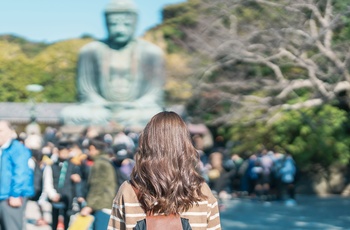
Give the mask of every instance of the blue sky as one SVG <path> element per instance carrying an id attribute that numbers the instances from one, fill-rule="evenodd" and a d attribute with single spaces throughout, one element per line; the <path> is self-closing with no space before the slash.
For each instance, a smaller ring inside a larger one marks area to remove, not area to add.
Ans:
<path id="1" fill-rule="evenodd" d="M 90 34 L 97 38 L 106 38 L 106 32 L 103 17 L 103 9 L 110 0 L 17 0 L 4 0 L 0 2 L 0 34 L 13 34 L 23 37 L 32 41 L 43 42 L 54 42 L 79 37 L 83 34 Z M 176 3 L 185 2 L 185 0 L 134 0 L 139 9 L 139 20 L 136 34 L 140 36 L 148 29 L 160 23 L 161 21 L 161 10 L 163 6 Z"/>

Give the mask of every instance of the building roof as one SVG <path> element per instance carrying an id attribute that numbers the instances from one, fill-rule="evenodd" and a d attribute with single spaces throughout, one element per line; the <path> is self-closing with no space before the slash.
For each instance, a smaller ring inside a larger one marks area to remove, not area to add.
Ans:
<path id="1" fill-rule="evenodd" d="M 31 122 L 33 104 L 29 102 L 25 103 L 9 102 L 0 102 L 0 120 L 5 120 L 10 122 L 14 124 L 27 124 Z M 60 114 L 63 108 L 67 106 L 75 104 L 76 103 L 36 103 L 35 108 L 36 122 L 40 124 L 51 125 L 62 125 L 60 121 Z M 177 112 L 179 114 L 185 115 L 184 108 L 182 105 L 174 105 L 167 109 L 168 110 Z M 82 126 L 76 126 L 79 128 Z"/>
<path id="2" fill-rule="evenodd" d="M 4 102 L 0 102 L 0 120 L 6 120 L 12 123 L 23 124 L 29 123 L 31 120 L 32 108 L 33 108 L 31 103 L 26 103 Z M 67 106 L 73 103 L 35 103 L 35 114 L 37 118 L 36 120 L 38 123 L 51 124 L 55 124 L 55 125 L 60 123 L 59 115 L 62 109 Z"/>

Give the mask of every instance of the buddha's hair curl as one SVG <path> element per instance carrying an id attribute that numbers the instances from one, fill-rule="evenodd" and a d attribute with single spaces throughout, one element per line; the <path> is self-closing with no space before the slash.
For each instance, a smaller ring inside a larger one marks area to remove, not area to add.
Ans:
<path id="1" fill-rule="evenodd" d="M 131 175 L 131 184 L 139 190 L 139 199 L 142 206 L 146 212 L 171 214 L 177 214 L 186 211 L 201 200 L 207 198 L 201 191 L 201 186 L 204 181 L 198 170 L 199 162 L 199 155 L 192 143 L 187 126 L 180 116 L 174 112 L 169 112 L 165 111 L 159 113 L 152 118 L 143 131 L 140 136 L 138 150 L 135 156 L 136 164 Z"/>

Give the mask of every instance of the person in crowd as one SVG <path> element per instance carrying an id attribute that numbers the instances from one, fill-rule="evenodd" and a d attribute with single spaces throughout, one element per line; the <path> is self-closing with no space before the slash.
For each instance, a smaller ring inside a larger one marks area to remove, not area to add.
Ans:
<path id="1" fill-rule="evenodd" d="M 81 209 L 80 214 L 85 216 L 93 214 L 95 218 L 93 225 L 93 230 L 106 230 L 108 226 L 108 223 L 111 210 L 110 211 L 117 189 L 117 175 L 112 162 L 111 163 L 110 156 L 105 152 L 106 148 L 106 144 L 103 140 L 103 137 L 96 137 L 96 138 L 89 140 L 88 149 L 88 153 L 95 163 L 91 166 L 90 173 L 88 180 L 88 192 L 86 198 L 86 206 Z"/>
<path id="2" fill-rule="evenodd" d="M 128 151 L 128 147 L 124 144 L 119 144 L 112 146 L 112 148 L 113 152 L 112 153 L 112 159 L 117 175 L 118 187 L 125 181 L 130 179 L 131 172 L 135 164 L 134 160 L 133 159 L 133 154 Z"/>
<path id="3" fill-rule="evenodd" d="M 46 143 L 55 143 L 56 139 L 56 137 L 57 129 L 50 126 L 49 126 L 45 128 L 43 136 L 44 142 L 44 143 L 48 144 Z"/>
<path id="4" fill-rule="evenodd" d="M 204 139 L 202 135 L 198 134 L 195 134 L 191 136 L 192 142 L 197 151 L 199 155 L 200 161 L 200 173 L 207 183 L 209 183 L 209 178 L 208 174 L 211 167 L 211 166 L 209 162 L 209 158 L 206 152 L 205 151 Z"/>
<path id="5" fill-rule="evenodd" d="M 40 215 L 35 224 L 38 226 L 46 225 L 48 224 L 44 218 L 43 206 L 43 202 L 47 199 L 45 195 L 43 195 L 43 171 L 46 165 L 43 163 L 42 158 L 43 160 L 43 155 L 42 150 L 36 149 L 31 149 L 32 157 L 29 162 L 29 167 L 33 170 L 34 176 L 34 195 L 29 198 L 29 200 L 36 202 L 37 205 L 39 209 L 39 213 Z"/>
<path id="6" fill-rule="evenodd" d="M 72 215 L 72 205 L 74 197 L 82 197 L 82 191 L 78 188 L 82 187 L 78 185 L 81 181 L 80 171 L 78 166 L 74 164 L 70 161 L 70 149 L 73 144 L 69 141 L 65 141 L 61 140 L 58 144 L 58 159 L 51 165 L 47 165 L 44 170 L 43 175 L 43 190 L 49 199 L 52 205 L 52 230 L 56 229 L 59 222 L 59 216 L 62 215 L 64 223 L 64 228 L 68 229 L 71 213 Z"/>
<path id="7" fill-rule="evenodd" d="M 250 166 L 250 160 L 248 157 L 247 159 L 243 159 L 242 163 L 241 163 L 239 168 L 237 172 L 237 176 L 239 181 L 239 196 L 245 197 L 249 195 L 250 189 L 250 172 L 249 174 Z"/>
<path id="8" fill-rule="evenodd" d="M 208 173 L 209 181 L 209 185 L 211 189 L 217 193 L 219 198 L 222 199 L 226 199 L 230 198 L 230 175 L 226 169 L 224 167 L 224 155 L 220 152 L 214 152 L 209 155 L 209 162 L 211 167 Z"/>
<path id="9" fill-rule="evenodd" d="M 130 137 L 123 131 L 119 131 L 115 136 L 113 141 L 113 145 L 116 146 L 120 144 L 124 144 L 126 147 L 126 149 L 130 155 L 131 154 L 134 153 L 135 148 L 135 144 L 131 137 Z"/>
<path id="10" fill-rule="evenodd" d="M 273 200 L 281 200 L 281 190 L 280 170 L 282 167 L 284 155 L 278 151 L 274 150 L 273 153 L 274 153 L 272 158 L 273 160 L 273 165 L 271 169 L 271 181 L 270 185 L 271 189 L 270 190 L 270 194 Z"/>
<path id="11" fill-rule="evenodd" d="M 257 154 L 253 153 L 255 154 L 250 155 L 248 159 L 248 165 L 247 169 L 248 179 L 248 194 L 253 197 L 257 196 L 256 195 L 257 187 L 258 183 L 259 175 L 262 171 L 262 168 L 259 161 L 258 162 L 258 158 Z"/>
<path id="12" fill-rule="evenodd" d="M 79 165 L 81 174 L 81 182 L 80 184 L 83 195 L 82 198 L 84 199 L 78 199 L 80 206 L 83 206 L 81 205 L 87 202 L 85 202 L 88 192 L 88 180 L 90 175 L 91 169 L 94 163 L 94 161 L 93 157 L 88 154 L 88 152 L 87 152 L 83 154 L 86 157 L 81 157 L 80 159 L 81 161 Z"/>
<path id="13" fill-rule="evenodd" d="M 138 141 L 141 130 L 133 130 L 130 128 L 125 128 L 124 131 L 127 136 L 130 137 L 133 143 L 133 149 L 132 153 L 134 154 L 136 150 L 138 145 Z"/>
<path id="14" fill-rule="evenodd" d="M 257 183 L 255 187 L 255 192 L 258 197 L 259 198 L 264 201 L 267 200 L 270 193 L 271 175 L 271 171 L 273 167 L 273 155 L 274 155 L 272 151 L 268 151 L 265 147 L 259 155 L 257 159 L 257 163 L 258 167 L 262 170 L 259 170 L 258 175 Z"/>
<path id="15" fill-rule="evenodd" d="M 284 154 L 283 158 L 281 160 L 281 167 L 279 170 L 280 190 L 279 198 L 285 201 L 286 205 L 288 206 L 292 206 L 296 204 L 295 199 L 295 183 L 296 169 L 295 162 L 293 158 L 290 154 Z"/>
<path id="16" fill-rule="evenodd" d="M 0 122 L 0 155 L 1 159 L 0 164 L 0 229 L 6 230 L 25 229 L 24 223 L 26 203 L 29 197 L 34 196 L 34 191 L 33 172 L 30 168 L 28 163 L 31 157 L 31 153 L 29 149 L 24 146 L 23 144 L 16 140 L 16 133 L 9 122 L 2 120 Z"/>
<path id="17" fill-rule="evenodd" d="M 169 215 L 170 214 L 180 215 L 183 222 L 189 224 L 192 229 L 209 229 L 216 230 L 221 228 L 218 203 L 204 179 L 199 172 L 199 156 L 192 142 L 187 126 L 180 116 L 174 112 L 169 112 L 165 111 L 157 114 L 151 119 L 144 129 L 140 136 L 138 149 L 135 156 L 136 163 L 131 175 L 131 181 L 125 181 L 119 189 L 113 203 L 109 224 L 109 229 L 133 229 L 145 219 L 146 213 L 161 214 Z M 134 189 L 139 191 L 139 195 L 137 196 Z"/>
<path id="18" fill-rule="evenodd" d="M 27 129 L 28 132 L 25 139 L 24 138 L 24 143 L 26 147 L 30 149 L 34 149 L 38 150 L 42 148 L 43 147 L 44 141 L 42 136 L 40 133 L 40 127 L 36 129 L 34 124 L 31 129 L 30 126 L 29 128 L 27 127 L 28 131 Z M 29 126 L 31 125 L 27 125 Z"/>
<path id="19" fill-rule="evenodd" d="M 224 162 L 224 167 L 228 172 L 229 182 L 229 186 L 231 190 L 233 196 L 237 196 L 240 195 L 241 190 L 240 189 L 240 179 L 239 170 L 243 162 L 243 159 L 237 154 L 232 154 L 232 155 L 229 159 Z"/>

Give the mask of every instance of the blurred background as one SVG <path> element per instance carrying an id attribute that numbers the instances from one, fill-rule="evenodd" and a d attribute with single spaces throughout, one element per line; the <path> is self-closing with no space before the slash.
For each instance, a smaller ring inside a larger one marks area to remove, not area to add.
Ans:
<path id="1" fill-rule="evenodd" d="M 265 150 L 291 156 L 295 162 L 297 179 L 296 194 L 331 195 L 350 197 L 350 122 L 349 118 L 350 106 L 350 8 L 347 0 L 328 1 L 306 0 L 251 0 L 189 0 L 185 1 L 169 0 L 147 2 L 136 0 L 141 13 L 136 35 L 161 47 L 166 56 L 167 81 L 164 87 L 167 107 L 181 107 L 185 112 L 188 123 L 192 124 L 190 132 L 204 139 L 204 144 L 198 146 L 207 156 L 221 148 L 222 165 L 237 155 L 245 161 Z M 82 46 L 95 39 L 103 39 L 106 35 L 102 14 L 107 1 L 21 1 L 1 1 L 0 28 L 0 119 L 8 119 L 22 131 L 34 115 L 43 131 L 46 126 L 60 127 L 56 114 L 65 106 L 77 101 L 75 80 L 77 55 Z M 222 175 L 230 169 L 223 167 Z"/>

